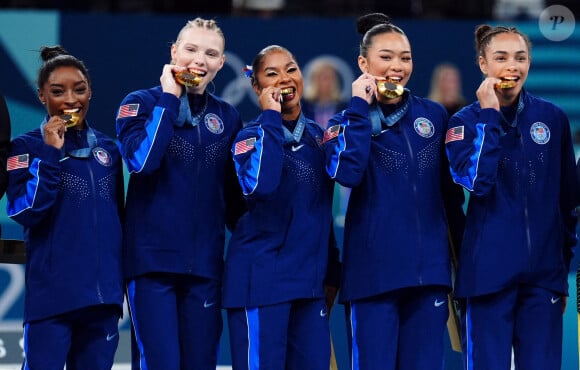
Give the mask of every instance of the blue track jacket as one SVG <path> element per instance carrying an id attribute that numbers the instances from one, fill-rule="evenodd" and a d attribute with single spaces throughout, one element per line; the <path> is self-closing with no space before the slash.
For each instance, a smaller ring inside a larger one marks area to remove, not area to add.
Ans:
<path id="1" fill-rule="evenodd" d="M 326 174 L 324 168 L 324 153 L 322 146 L 323 130 L 313 121 L 301 116 L 305 126 L 301 140 L 286 142 L 283 125 L 292 133 L 297 122 L 283 122 L 281 113 L 268 109 L 254 121 L 248 124 L 239 134 L 232 149 L 239 181 L 248 203 L 248 211 L 241 217 L 229 243 L 224 282 L 224 308 L 253 307 L 284 302 L 304 298 L 324 298 L 324 280 L 332 286 L 332 273 L 337 273 L 338 253 L 332 237 L 332 201 L 334 184 Z M 330 255 L 330 269 L 328 261 Z"/>
<path id="2" fill-rule="evenodd" d="M 158 87 L 132 92 L 122 101 L 117 118 L 117 132 L 122 154 L 130 173 L 126 204 L 126 223 L 124 243 L 126 276 L 130 278 L 150 272 L 189 274 L 218 280 L 222 277 L 226 224 L 233 225 L 238 214 L 243 207 L 243 199 L 237 182 L 230 150 L 235 135 L 242 126 L 241 118 L 233 106 L 208 92 L 201 96 L 185 95 L 180 100 L 171 94 L 165 93 Z M 203 111 L 201 117 L 191 117 L 191 111 Z M 199 108 L 189 110 L 189 106 Z"/>
<path id="3" fill-rule="evenodd" d="M 512 120 L 504 120 L 499 112 L 493 109 L 481 109 L 478 101 L 466 107 L 451 117 L 446 145 L 454 180 L 466 188 L 470 193 L 465 232 L 460 255 L 456 291 L 457 296 L 475 296 L 496 292 L 514 284 L 531 284 L 562 294 L 568 294 L 567 276 L 576 240 L 576 216 L 574 212 L 578 197 L 574 155 L 568 119 L 560 108 L 522 90 L 517 114 Z"/>
<path id="4" fill-rule="evenodd" d="M 124 199 L 124 186 L 121 157 L 116 142 L 98 131 L 68 129 L 65 134 L 64 148 L 60 150 L 45 144 L 40 128 L 13 139 L 10 153 L 7 213 L 10 218 L 23 225 L 27 260 L 24 322 L 37 320 L 96 304 L 116 304 L 122 310 L 123 296 L 122 257 L 122 211 Z"/>
<path id="5" fill-rule="evenodd" d="M 374 132 L 370 117 L 376 117 L 387 108 L 375 102 L 370 106 L 361 98 L 353 97 L 349 108 L 333 117 L 327 126 L 327 171 L 339 184 L 352 188 L 345 223 L 342 282 L 339 300 L 343 302 L 370 297 L 401 288 L 430 285 L 451 286 L 450 241 L 448 235 L 448 223 L 455 243 L 460 242 L 464 218 L 462 207 L 464 199 L 462 189 L 452 182 L 444 149 L 447 113 L 440 104 L 411 95 L 407 92 L 392 113 L 400 112 L 396 120 Z"/>

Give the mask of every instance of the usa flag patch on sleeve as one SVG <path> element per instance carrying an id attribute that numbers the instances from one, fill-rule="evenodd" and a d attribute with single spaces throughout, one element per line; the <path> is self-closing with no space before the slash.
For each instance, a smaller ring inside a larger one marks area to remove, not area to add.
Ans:
<path id="1" fill-rule="evenodd" d="M 324 143 L 338 136 L 338 135 L 340 131 L 340 125 L 336 125 L 329 127 L 324 134 L 323 143 Z"/>
<path id="2" fill-rule="evenodd" d="M 464 126 L 459 126 L 448 129 L 446 135 L 445 143 L 450 143 L 448 142 L 463 140 L 464 138 Z"/>
<path id="3" fill-rule="evenodd" d="M 133 117 L 137 116 L 139 107 L 139 104 L 135 103 L 131 104 L 126 104 L 120 107 L 119 110 L 117 118 L 118 119 L 129 117 Z"/>
<path id="4" fill-rule="evenodd" d="M 26 154 L 22 154 L 9 157 L 7 160 L 7 171 L 11 171 L 17 169 L 28 168 L 29 164 L 29 155 L 27 152 Z"/>
<path id="5" fill-rule="evenodd" d="M 256 137 L 251 137 L 253 138 L 246 139 L 236 143 L 234 149 L 234 155 L 237 155 L 245 153 L 251 150 L 255 147 Z"/>

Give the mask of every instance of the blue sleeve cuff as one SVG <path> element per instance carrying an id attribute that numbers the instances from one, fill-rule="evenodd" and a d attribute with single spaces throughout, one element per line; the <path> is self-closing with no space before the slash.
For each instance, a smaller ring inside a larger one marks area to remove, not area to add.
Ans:
<path id="1" fill-rule="evenodd" d="M 350 107 L 353 112 L 362 116 L 367 116 L 369 113 L 369 105 L 366 100 L 363 99 L 359 97 L 356 96 L 351 98 Z"/>
<path id="2" fill-rule="evenodd" d="M 493 126 L 500 126 L 501 121 L 501 117 L 500 112 L 492 108 L 484 108 L 486 109 L 482 109 L 479 117 L 481 123 L 489 124 Z"/>
<path id="3" fill-rule="evenodd" d="M 40 159 L 47 162 L 47 163 L 58 164 L 60 160 L 64 157 L 63 150 L 59 149 L 47 144 L 44 144 L 41 154 L 39 156 Z"/>
<path id="4" fill-rule="evenodd" d="M 281 127 L 282 123 L 282 116 L 280 112 L 273 110 L 268 109 L 263 112 L 260 118 L 260 124 L 264 126 Z"/>
<path id="5" fill-rule="evenodd" d="M 165 108 L 170 111 L 178 113 L 179 111 L 180 103 L 180 99 L 178 99 L 175 95 L 168 93 L 163 93 L 159 99 L 157 105 L 161 107 Z"/>

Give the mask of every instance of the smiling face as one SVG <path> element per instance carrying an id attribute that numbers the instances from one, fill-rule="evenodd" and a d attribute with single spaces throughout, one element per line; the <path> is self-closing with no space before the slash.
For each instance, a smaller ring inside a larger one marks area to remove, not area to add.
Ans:
<path id="1" fill-rule="evenodd" d="M 275 87 L 280 88 L 282 96 L 282 113 L 296 112 L 300 112 L 300 102 L 303 92 L 303 77 L 300 69 L 297 63 L 290 53 L 282 49 L 273 49 L 263 56 L 258 67 L 254 72 L 255 79 L 253 85 L 254 90 L 258 96 L 265 87 Z"/>
<path id="2" fill-rule="evenodd" d="M 171 52 L 172 61 L 177 65 L 185 67 L 191 72 L 201 77 L 201 81 L 197 86 L 193 88 L 194 92 L 202 93 L 206 87 L 215 77 L 217 73 L 223 66 L 225 61 L 223 36 L 214 29 L 208 29 L 196 26 L 192 26 L 183 30 L 180 34 L 178 40 L 172 45 Z"/>
<path id="3" fill-rule="evenodd" d="M 528 45 L 524 39 L 519 34 L 504 32 L 493 36 L 486 48 L 484 55 L 480 55 L 478 59 L 480 68 L 485 77 L 494 77 L 502 80 L 511 81 L 515 86 L 510 88 L 496 89 L 497 93 L 504 100 L 510 101 L 515 99 L 521 90 L 527 78 L 531 62 Z"/>
<path id="4" fill-rule="evenodd" d="M 413 70 L 413 64 L 410 43 L 405 35 L 395 32 L 386 32 L 373 36 L 371 45 L 368 47 L 366 56 L 359 56 L 358 61 L 359 67 L 362 72 L 367 72 L 379 79 L 385 79 L 391 82 L 405 86 L 409 80 Z M 384 98 L 379 95 L 379 99 Z M 395 101 L 390 100 L 391 103 Z"/>
<path id="5" fill-rule="evenodd" d="M 55 69 L 49 75 L 47 80 L 38 91 L 38 95 L 41 102 L 46 105 L 47 112 L 50 116 L 77 113 L 79 117 L 77 127 L 84 127 L 84 121 L 89 108 L 89 102 L 91 94 L 91 90 L 86 76 L 78 69 L 72 66 L 63 66 Z"/>

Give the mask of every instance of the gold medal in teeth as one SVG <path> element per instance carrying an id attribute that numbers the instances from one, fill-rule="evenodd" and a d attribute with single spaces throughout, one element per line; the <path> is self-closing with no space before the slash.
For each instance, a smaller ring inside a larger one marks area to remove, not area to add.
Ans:
<path id="1" fill-rule="evenodd" d="M 505 89 L 512 88 L 516 86 L 516 81 L 514 80 L 503 80 L 500 82 L 495 84 L 494 87 L 497 89 Z"/>
<path id="2" fill-rule="evenodd" d="M 402 96 L 404 92 L 404 89 L 402 85 L 388 81 L 382 80 L 377 82 L 378 93 L 390 99 L 396 98 Z"/>
<path id="3" fill-rule="evenodd" d="M 197 86 L 201 83 L 202 79 L 199 75 L 190 71 L 185 70 L 183 71 L 177 72 L 174 74 L 175 78 L 176 81 L 180 84 L 187 87 L 193 87 Z"/>
<path id="4" fill-rule="evenodd" d="M 283 95 L 287 95 L 292 93 L 293 91 L 293 89 L 291 88 L 284 88 L 282 89 L 281 89 L 280 93 Z"/>
<path id="5" fill-rule="evenodd" d="M 62 115 L 60 117 L 65 121 L 65 125 L 67 128 L 70 127 L 75 126 L 78 122 L 80 118 L 80 116 L 77 110 L 64 110 Z"/>

